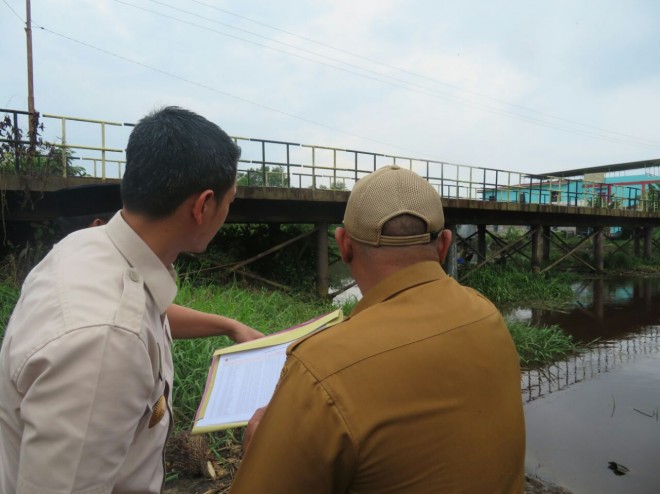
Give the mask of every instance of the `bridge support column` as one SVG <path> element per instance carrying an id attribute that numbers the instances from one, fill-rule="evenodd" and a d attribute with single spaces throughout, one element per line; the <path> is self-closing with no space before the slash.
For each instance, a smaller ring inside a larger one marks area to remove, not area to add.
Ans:
<path id="1" fill-rule="evenodd" d="M 329 276 L 328 236 L 328 223 L 318 223 L 314 226 L 318 227 L 316 240 L 317 252 L 317 274 L 316 283 L 317 293 L 320 298 L 328 298 Z"/>
<path id="2" fill-rule="evenodd" d="M 479 263 L 486 259 L 486 225 L 478 225 L 477 236 L 477 251 L 479 256 L 478 263 Z"/>
<path id="3" fill-rule="evenodd" d="M 650 261 L 652 252 L 652 235 L 653 227 L 648 226 L 644 228 L 644 258 Z"/>
<path id="4" fill-rule="evenodd" d="M 546 225 L 547 226 L 543 226 L 543 248 L 542 257 L 543 261 L 549 261 L 550 257 L 550 249 L 551 243 L 550 239 L 551 235 L 551 227 Z"/>
<path id="5" fill-rule="evenodd" d="M 542 260 L 543 251 L 542 246 L 542 233 L 543 231 L 540 225 L 531 225 L 532 235 L 532 271 L 537 274 L 540 273 Z"/>
<path id="6" fill-rule="evenodd" d="M 444 268 L 447 274 L 456 280 L 458 275 L 457 256 L 456 229 L 456 225 L 450 224 L 446 224 L 444 229 L 450 230 L 452 234 L 452 238 L 451 243 L 444 262 Z"/>
<path id="7" fill-rule="evenodd" d="M 593 238 L 593 248 L 594 266 L 599 272 L 604 270 L 604 236 L 603 227 L 601 226 L 594 229 L 596 233 Z"/>

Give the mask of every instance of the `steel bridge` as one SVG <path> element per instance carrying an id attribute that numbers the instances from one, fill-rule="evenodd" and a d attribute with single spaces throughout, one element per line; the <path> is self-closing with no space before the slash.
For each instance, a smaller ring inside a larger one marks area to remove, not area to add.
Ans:
<path id="1" fill-rule="evenodd" d="M 546 269 L 551 242 L 567 253 L 559 261 L 571 257 L 580 259 L 575 250 L 589 244 L 593 249 L 593 262 L 582 261 L 590 270 L 603 270 L 603 246 L 609 227 L 623 227 L 633 231 L 633 253 L 650 257 L 654 242 L 651 230 L 660 224 L 660 195 L 634 187 L 619 186 L 614 189 L 605 182 L 591 181 L 585 186 L 585 176 L 591 171 L 651 170 L 656 174 L 660 168 L 660 160 L 610 165 L 593 169 L 588 168 L 552 174 L 532 174 L 425 159 L 306 144 L 233 136 L 242 151 L 238 172 L 239 188 L 227 221 L 241 223 L 315 223 L 319 257 L 319 293 L 327 293 L 327 233 L 329 225 L 341 223 L 348 195 L 357 180 L 381 166 L 392 164 L 411 169 L 427 179 L 442 195 L 447 227 L 454 232 L 454 240 L 445 269 L 456 277 L 459 249 L 472 254 L 479 266 L 497 258 L 521 254 L 528 258 L 535 273 Z M 63 116 L 44 113 L 40 115 L 40 142 L 32 145 L 28 138 L 28 111 L 0 109 L 5 121 L 0 138 L 0 188 L 3 192 L 3 223 L 45 220 L 61 216 L 72 210 L 72 202 L 79 201 L 80 214 L 97 212 L 89 201 L 78 199 L 81 187 L 103 183 L 114 199 L 115 210 L 120 207 L 118 189 L 125 164 L 125 145 L 134 124 Z M 492 225 L 524 226 L 525 234 L 509 245 L 492 232 Z M 568 245 L 554 230 L 558 227 L 582 227 L 587 234 L 577 247 Z M 26 151 L 31 145 L 51 150 L 49 159 L 42 156 L 28 161 Z M 473 235 L 460 236 L 458 225 L 476 226 Z M 488 235 L 492 238 L 490 253 L 486 248 Z M 532 250 L 527 256 L 524 249 L 529 246 Z"/>

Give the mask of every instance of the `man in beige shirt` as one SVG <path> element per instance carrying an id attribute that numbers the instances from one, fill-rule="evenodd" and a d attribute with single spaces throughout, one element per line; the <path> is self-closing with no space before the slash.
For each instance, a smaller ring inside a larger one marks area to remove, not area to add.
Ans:
<path id="1" fill-rule="evenodd" d="M 394 166 L 384 167 L 358 181 L 349 197 L 343 227 L 335 235 L 342 256 L 364 296 L 346 321 L 290 345 L 285 369 L 270 404 L 251 419 L 244 440 L 245 454 L 231 490 L 233 494 L 276 494 L 377 493 L 417 494 L 464 493 L 523 493 L 525 440 L 518 358 L 510 335 L 498 310 L 478 292 L 462 286 L 445 274 L 441 267 L 451 241 L 451 233 L 445 229 L 441 198 L 429 183 L 411 171 Z"/>
<path id="2" fill-rule="evenodd" d="M 232 319 L 172 305 L 177 290 L 172 265 L 180 251 L 203 252 L 225 220 L 236 191 L 236 171 L 240 150 L 223 130 L 200 115 L 173 106 L 148 115 L 137 124 L 129 138 L 122 190 L 123 208 L 106 225 L 74 232 L 56 245 L 27 278 L 7 328 L 0 355 L 0 493 L 159 493 L 164 481 L 163 449 L 172 424 L 171 403 L 173 374 L 171 339 L 225 334 L 239 342 L 259 337 L 260 333 Z"/>

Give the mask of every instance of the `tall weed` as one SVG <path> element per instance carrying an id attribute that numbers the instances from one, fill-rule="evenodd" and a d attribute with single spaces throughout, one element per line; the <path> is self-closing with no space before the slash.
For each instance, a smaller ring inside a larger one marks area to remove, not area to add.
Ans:
<path id="1" fill-rule="evenodd" d="M 238 320 L 266 334 L 289 327 L 313 318 L 318 315 L 335 309 L 331 302 L 298 294 L 288 294 L 283 292 L 247 288 L 236 285 L 205 285 L 197 286 L 190 282 L 184 282 L 179 290 L 176 302 L 182 305 L 206 312 L 215 313 Z M 208 370 L 214 350 L 232 344 L 227 337 L 213 337 L 201 339 L 180 340 L 174 341 L 173 352 L 175 370 L 174 397 L 177 428 L 190 428 L 205 385 Z"/>
<path id="2" fill-rule="evenodd" d="M 506 266 L 496 265 L 488 265 L 468 274 L 462 283 L 479 291 L 497 305 L 502 306 L 524 302 L 528 305 L 560 306 L 570 302 L 574 296 L 570 285 L 576 276 L 565 273 L 552 273 L 534 274 L 527 268 L 522 268 L 511 264 Z"/>
<path id="3" fill-rule="evenodd" d="M 1 347 L 7 324 L 15 305 L 18 300 L 20 292 L 14 283 L 9 281 L 0 282 L 0 347 Z"/>
<path id="4" fill-rule="evenodd" d="M 528 323 L 517 321 L 507 321 L 507 325 L 511 334 L 520 359 L 521 366 L 526 367 L 550 363 L 576 351 L 577 347 L 571 336 L 557 326 L 543 327 L 536 327 Z"/>

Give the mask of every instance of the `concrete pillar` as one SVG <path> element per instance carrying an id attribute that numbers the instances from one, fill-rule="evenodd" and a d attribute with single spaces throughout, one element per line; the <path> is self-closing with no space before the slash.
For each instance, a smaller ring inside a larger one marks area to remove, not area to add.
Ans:
<path id="1" fill-rule="evenodd" d="M 652 252 L 652 235 L 653 227 L 648 226 L 644 228 L 644 258 L 650 261 Z"/>
<path id="2" fill-rule="evenodd" d="M 450 224 L 446 224 L 444 229 L 450 230 L 452 234 L 452 239 L 451 244 L 448 250 L 447 255 L 444 262 L 444 268 L 447 274 L 456 280 L 458 274 L 457 257 L 456 230 L 456 225 Z"/>
<path id="3" fill-rule="evenodd" d="M 596 232 L 593 238 L 593 247 L 594 267 L 599 271 L 603 271 L 604 267 L 604 237 L 603 226 L 594 228 Z"/>
<path id="4" fill-rule="evenodd" d="M 328 243 L 328 223 L 317 223 L 316 226 L 318 229 L 316 237 L 317 255 L 317 277 L 316 281 L 317 295 L 321 298 L 328 298 L 329 276 Z"/>
<path id="5" fill-rule="evenodd" d="M 550 257 L 550 248 L 551 244 L 550 240 L 551 232 L 551 227 L 546 225 L 543 228 L 543 248 L 542 257 L 543 261 L 549 261 Z"/>
<path id="6" fill-rule="evenodd" d="M 633 229 L 633 255 L 636 257 L 640 257 L 641 254 L 640 247 L 641 230 L 638 226 Z"/>
<path id="7" fill-rule="evenodd" d="M 477 262 L 479 263 L 486 258 L 486 225 L 478 225 L 477 238 L 477 251 L 480 257 Z"/>
<path id="8" fill-rule="evenodd" d="M 535 273 L 539 273 L 541 269 L 542 257 L 542 229 L 540 225 L 531 225 L 532 233 L 532 251 L 531 255 L 532 259 L 532 271 Z"/>

